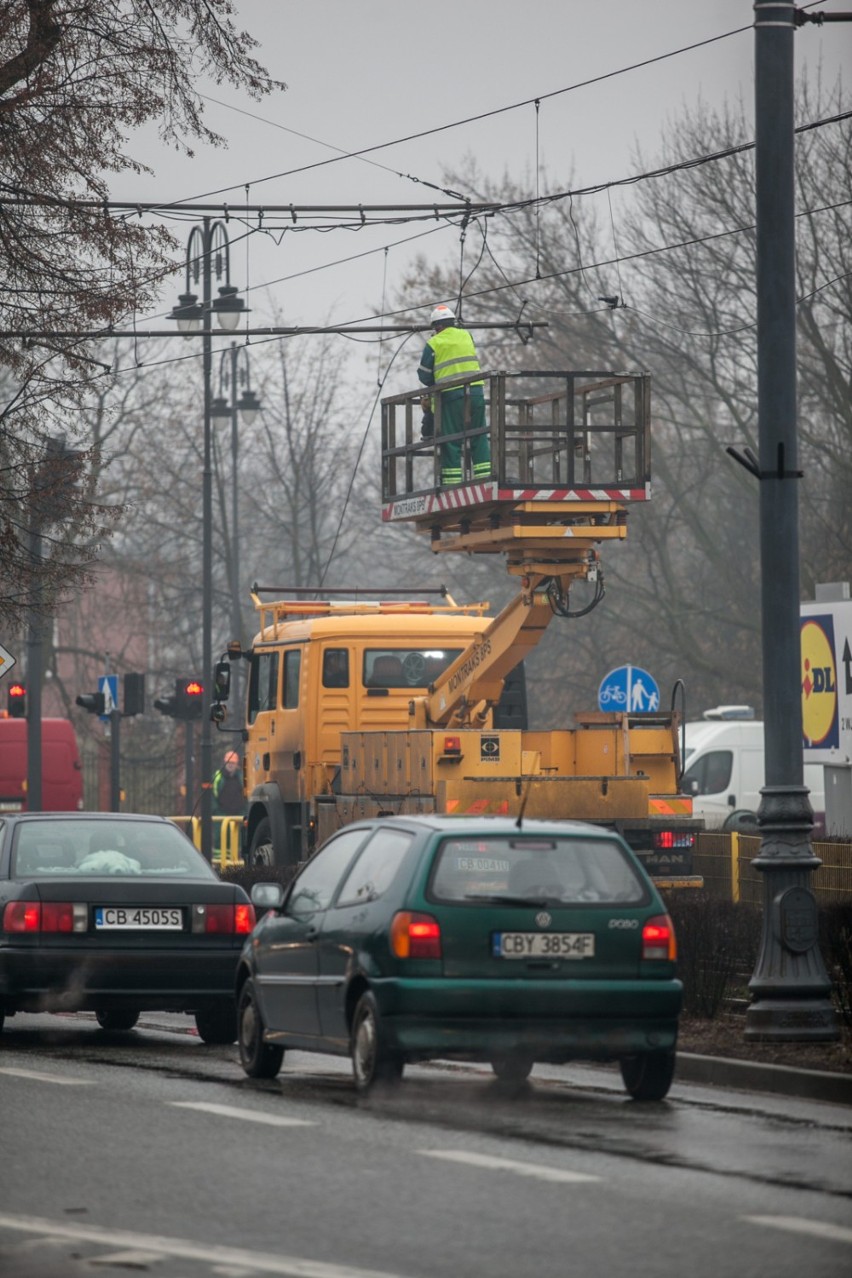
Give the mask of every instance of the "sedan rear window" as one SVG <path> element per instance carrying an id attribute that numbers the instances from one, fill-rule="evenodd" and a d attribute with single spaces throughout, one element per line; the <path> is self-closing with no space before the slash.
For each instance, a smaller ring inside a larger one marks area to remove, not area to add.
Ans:
<path id="1" fill-rule="evenodd" d="M 573 838 L 533 839 L 503 837 L 446 839 L 440 846 L 433 871 L 429 894 L 433 899 L 447 902 L 524 904 L 533 900 L 568 904 L 635 904 L 646 900 L 646 888 L 643 880 L 620 844 L 614 841 Z"/>
<path id="2" fill-rule="evenodd" d="M 19 827 L 13 855 L 12 873 L 16 877 L 83 876 L 137 877 L 146 875 L 209 878 L 213 873 L 193 846 L 176 827 L 167 823 L 74 820 L 66 821 L 27 822 Z"/>

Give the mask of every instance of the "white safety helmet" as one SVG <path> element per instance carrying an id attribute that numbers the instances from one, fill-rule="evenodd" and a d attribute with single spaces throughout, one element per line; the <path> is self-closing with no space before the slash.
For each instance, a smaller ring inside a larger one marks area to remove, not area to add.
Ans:
<path id="1" fill-rule="evenodd" d="M 435 325 L 441 323 L 453 323 L 456 317 L 452 309 L 448 306 L 444 304 L 439 304 L 432 311 L 430 317 L 430 324 Z"/>

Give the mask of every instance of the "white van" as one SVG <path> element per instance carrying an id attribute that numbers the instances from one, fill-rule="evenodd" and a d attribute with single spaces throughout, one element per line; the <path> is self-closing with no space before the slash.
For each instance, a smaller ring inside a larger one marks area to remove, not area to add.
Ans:
<path id="1" fill-rule="evenodd" d="M 693 795 L 693 815 L 704 818 L 707 829 L 730 828 L 746 829 L 751 823 L 748 814 L 756 813 L 761 798 L 760 791 L 765 782 L 763 723 L 754 719 L 718 717 L 718 711 L 708 711 L 705 719 L 685 724 L 685 771 L 682 787 L 684 793 Z M 821 765 L 806 763 L 804 767 L 804 783 L 810 790 L 810 801 L 818 828 L 824 826 L 825 807 L 823 769 Z"/>

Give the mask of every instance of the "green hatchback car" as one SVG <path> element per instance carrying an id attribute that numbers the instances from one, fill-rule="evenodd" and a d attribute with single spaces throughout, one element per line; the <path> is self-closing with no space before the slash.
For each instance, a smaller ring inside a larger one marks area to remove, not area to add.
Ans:
<path id="1" fill-rule="evenodd" d="M 357 1089 L 400 1081 L 405 1063 L 438 1058 L 489 1062 L 499 1080 L 519 1085 L 537 1062 L 618 1061 L 627 1091 L 637 1100 L 662 1100 L 672 1082 L 682 987 L 676 975 L 675 933 L 656 888 L 626 843 L 614 833 L 588 824 L 433 816 L 375 818 L 348 826 L 326 842 L 305 865 L 286 891 L 278 883 L 255 884 L 251 900 L 265 912 L 244 946 L 237 972 L 238 1040 L 242 1067 L 251 1078 L 274 1078 L 288 1048 L 351 1056 Z"/>

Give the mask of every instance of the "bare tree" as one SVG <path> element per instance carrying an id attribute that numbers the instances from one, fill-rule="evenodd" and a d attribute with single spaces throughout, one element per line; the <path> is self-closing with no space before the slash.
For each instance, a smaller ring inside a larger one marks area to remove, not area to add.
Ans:
<path id="1" fill-rule="evenodd" d="M 630 511 L 628 543 L 606 554 L 608 596 L 592 616 L 571 624 L 569 642 L 548 633 L 537 683 L 545 713 L 589 705 L 602 673 L 625 660 L 649 665 L 664 685 L 684 677 L 693 709 L 722 700 L 760 701 L 759 573 L 756 484 L 724 452 L 729 443 L 756 447 L 756 354 L 754 256 L 753 158 L 745 115 L 739 104 L 717 114 L 702 106 L 681 115 L 652 162 L 637 156 L 636 171 L 668 167 L 670 173 L 636 185 L 634 212 L 611 218 L 605 202 L 599 222 L 589 200 L 560 199 L 538 210 L 529 189 L 484 182 L 469 193 L 476 198 L 520 201 L 517 211 L 488 223 L 487 243 L 478 267 L 465 284 L 465 316 L 479 319 L 494 313 L 547 320 L 549 327 L 523 355 L 525 366 L 649 370 L 653 380 L 653 502 Z M 846 119 L 800 133 L 797 143 L 798 208 L 800 457 L 805 473 L 800 493 L 803 583 L 849 576 L 852 559 L 849 488 L 852 447 L 852 341 L 848 214 L 852 196 L 852 129 Z M 422 303 L 424 277 L 438 296 L 452 296 L 458 286 L 457 266 L 438 272 L 419 263 L 400 300 Z M 804 124 L 841 114 L 841 91 L 811 91 L 805 83 L 799 89 L 799 119 Z M 696 166 L 694 158 L 727 150 L 730 156 Z M 491 348 L 506 367 L 515 356 L 495 342 Z"/>
<path id="2" fill-rule="evenodd" d="M 189 152 L 190 141 L 221 142 L 204 124 L 197 77 L 207 75 L 258 96 L 276 87 L 251 55 L 254 40 L 233 26 L 233 0 L 171 0 L 167 6 L 144 0 L 7 0 L 0 13 L 0 151 L 3 157 L 0 210 L 0 261 L 7 337 L 0 352 L 7 393 L 0 417 L 0 470 L 4 484 L 0 504 L 0 542 L 4 551 L 0 606 L 7 622 L 83 575 L 86 555 L 76 549 L 76 534 L 104 533 L 102 514 L 82 483 L 70 496 L 66 520 L 53 525 L 53 553 L 35 559 L 25 545 L 26 512 L 51 438 L 76 439 L 75 424 L 86 392 L 110 371 L 97 350 L 73 333 L 110 329 L 121 317 L 153 301 L 161 275 L 173 269 L 171 238 L 163 227 L 144 227 L 134 219 L 111 216 L 102 205 L 108 196 L 107 175 L 146 168 L 127 151 L 126 137 L 145 122 L 156 121 L 163 141 Z"/>

